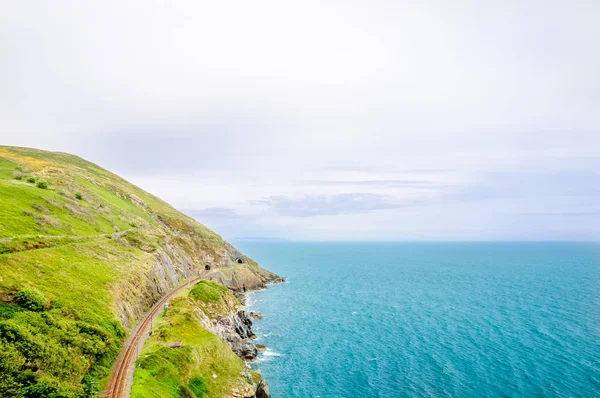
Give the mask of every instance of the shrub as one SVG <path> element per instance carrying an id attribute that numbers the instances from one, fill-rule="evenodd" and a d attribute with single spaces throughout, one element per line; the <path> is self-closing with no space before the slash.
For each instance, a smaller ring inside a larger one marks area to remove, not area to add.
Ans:
<path id="1" fill-rule="evenodd" d="M 15 169 L 13 172 L 13 177 L 17 180 L 21 180 L 23 177 L 23 172 L 21 170 Z"/>
<path id="2" fill-rule="evenodd" d="M 42 292 L 41 292 L 35 288 L 30 287 L 26 287 L 19 292 L 16 296 L 17 302 L 23 307 L 32 311 L 43 311 L 46 305 L 46 300 Z"/>
<path id="3" fill-rule="evenodd" d="M 79 200 L 82 200 L 83 198 L 82 194 L 78 192 L 78 193 L 75 194 L 75 198 Z"/>
<path id="4" fill-rule="evenodd" d="M 38 381 L 37 383 L 26 387 L 21 390 L 24 396 L 28 398 L 60 398 L 67 397 L 69 396 L 62 392 L 57 386 L 53 385 L 49 382 L 45 381 Z"/>
<path id="5" fill-rule="evenodd" d="M 13 317 L 16 312 L 22 311 L 22 308 L 18 305 L 14 303 L 4 303 L 0 304 L 0 319 L 9 319 Z"/>
<path id="6" fill-rule="evenodd" d="M 38 181 L 36 185 L 37 187 L 43 189 L 47 189 L 49 185 L 47 181 L 43 179 L 42 179 Z"/>
<path id="7" fill-rule="evenodd" d="M 36 181 L 34 177 L 29 177 L 27 180 L 27 182 L 31 183 L 35 183 Z"/>

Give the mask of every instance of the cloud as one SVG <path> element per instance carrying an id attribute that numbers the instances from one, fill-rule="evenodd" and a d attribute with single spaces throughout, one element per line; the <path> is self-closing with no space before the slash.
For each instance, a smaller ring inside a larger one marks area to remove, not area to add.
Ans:
<path id="1" fill-rule="evenodd" d="M 280 215 L 291 217 L 308 217 L 329 215 L 353 214 L 378 210 L 391 209 L 406 206 L 406 204 L 397 203 L 393 197 L 368 193 L 346 193 L 328 196 L 308 196 L 297 198 L 274 196 L 261 200 L 252 202 L 256 204 L 266 205 L 271 208 Z"/>

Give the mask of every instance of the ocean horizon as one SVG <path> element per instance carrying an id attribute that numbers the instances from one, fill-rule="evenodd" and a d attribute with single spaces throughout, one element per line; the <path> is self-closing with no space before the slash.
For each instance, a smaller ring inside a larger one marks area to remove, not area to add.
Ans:
<path id="1" fill-rule="evenodd" d="M 248 295 L 249 310 L 263 312 L 264 318 L 254 322 L 258 343 L 267 345 L 267 350 L 253 365 L 268 380 L 273 397 L 393 397 L 416 396 L 428 397 L 497 396 L 595 396 L 600 390 L 600 293 L 600 243 L 585 242 L 247 242 L 237 245 L 263 266 L 287 278 L 287 282 Z"/>

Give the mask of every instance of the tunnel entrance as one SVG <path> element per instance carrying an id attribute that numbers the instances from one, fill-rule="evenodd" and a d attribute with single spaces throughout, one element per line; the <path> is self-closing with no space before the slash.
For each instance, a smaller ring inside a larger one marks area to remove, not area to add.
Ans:
<path id="1" fill-rule="evenodd" d="M 237 261 L 238 264 L 243 264 L 244 263 L 243 260 L 244 259 L 238 258 Z"/>
<path id="2" fill-rule="evenodd" d="M 208 264 L 205 265 L 205 270 L 210 270 L 211 268 L 212 267 Z"/>

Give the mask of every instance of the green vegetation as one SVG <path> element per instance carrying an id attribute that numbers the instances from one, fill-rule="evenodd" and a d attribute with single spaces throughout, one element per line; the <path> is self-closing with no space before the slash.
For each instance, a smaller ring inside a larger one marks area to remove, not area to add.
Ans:
<path id="1" fill-rule="evenodd" d="M 189 297 L 198 300 L 206 302 L 218 302 L 222 300 L 226 294 L 230 294 L 228 289 L 223 285 L 208 281 L 203 280 L 196 284 L 190 292 Z"/>
<path id="2" fill-rule="evenodd" d="M 98 166 L 72 155 L 22 148 L 0 146 L 0 397 L 87 397 L 92 381 L 97 391 L 103 388 L 111 366 L 127 334 L 143 312 L 150 308 L 156 298 L 157 258 L 166 258 L 178 267 L 181 261 L 203 267 L 207 257 L 216 263 L 227 262 L 227 245 L 221 237 L 159 199 Z M 239 372 L 240 362 L 221 340 L 205 331 L 193 336 L 196 326 L 183 309 L 180 315 L 170 319 L 180 326 L 186 340 L 204 348 L 187 348 L 167 355 L 185 355 L 213 366 L 219 377 Z M 204 383 L 207 391 L 218 391 L 221 379 L 207 378 L 207 369 L 188 379 L 178 394 L 201 394 Z M 222 290 L 212 286 L 197 293 L 199 298 L 208 297 Z M 199 269 L 178 276 L 182 278 L 195 274 Z M 171 336 L 165 325 L 164 337 Z M 219 357 L 227 358 L 222 365 Z M 37 185 L 28 183 L 32 178 Z"/>
<path id="3" fill-rule="evenodd" d="M 28 183 L 35 183 L 36 181 L 34 177 L 29 177 L 27 180 Z"/>
<path id="4" fill-rule="evenodd" d="M 240 305 L 239 301 L 231 293 L 228 288 L 221 284 L 210 281 L 203 280 L 196 284 L 191 290 L 188 295 L 188 297 L 194 300 L 195 307 L 200 309 L 210 318 L 215 318 L 231 311 Z"/>
<path id="5" fill-rule="evenodd" d="M 47 304 L 46 300 L 44 296 L 40 291 L 35 288 L 30 287 L 26 287 L 19 292 L 15 297 L 16 301 L 22 305 L 26 309 L 33 311 L 40 311 L 44 310 Z"/>
<path id="6" fill-rule="evenodd" d="M 252 384 L 252 374 L 245 370 L 245 363 L 232 352 L 225 342 L 203 328 L 199 320 L 197 310 L 199 305 L 220 302 L 238 302 L 227 288 L 213 282 L 202 281 L 189 290 L 189 296 L 181 295 L 173 300 L 144 346 L 134 377 L 134 383 L 131 397 L 188 397 L 209 398 L 228 396 L 233 389 L 243 390 Z M 168 348 L 168 343 L 178 341 L 183 343 L 182 348 Z"/>

